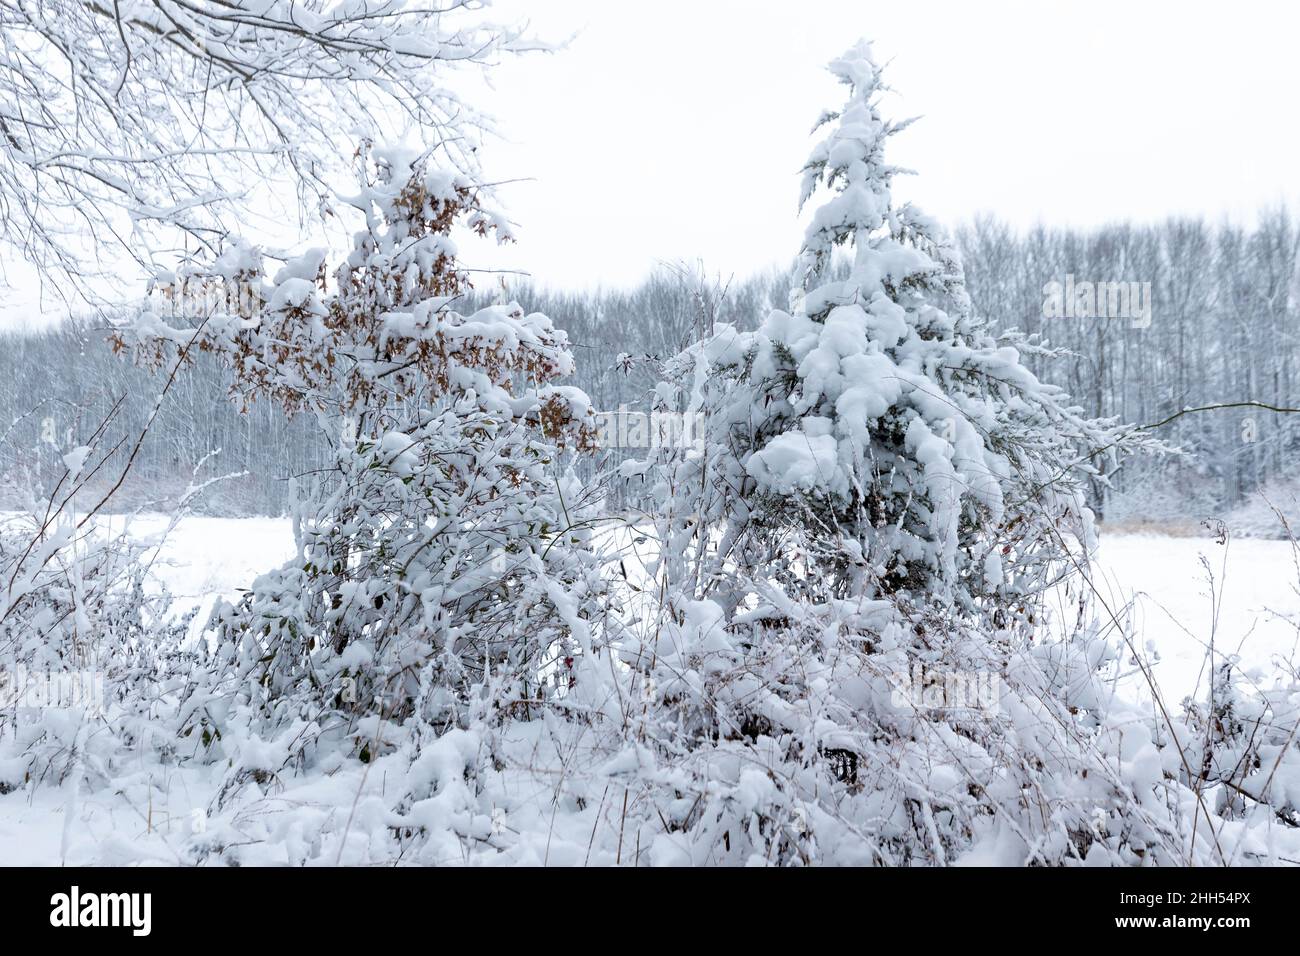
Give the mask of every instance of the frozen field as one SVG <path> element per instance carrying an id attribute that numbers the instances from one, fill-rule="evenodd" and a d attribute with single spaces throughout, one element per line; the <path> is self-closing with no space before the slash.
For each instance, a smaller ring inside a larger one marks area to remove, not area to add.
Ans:
<path id="1" fill-rule="evenodd" d="M 1208 685 L 1206 657 L 1212 638 L 1217 659 L 1238 654 L 1240 669 L 1262 685 L 1294 669 L 1300 614 L 1299 572 L 1290 542 L 1241 538 L 1220 546 L 1213 539 L 1117 534 L 1102 537 L 1095 583 L 1106 605 L 1117 614 L 1130 605 L 1132 626 L 1165 699 L 1173 705 L 1192 692 L 1203 692 Z"/>

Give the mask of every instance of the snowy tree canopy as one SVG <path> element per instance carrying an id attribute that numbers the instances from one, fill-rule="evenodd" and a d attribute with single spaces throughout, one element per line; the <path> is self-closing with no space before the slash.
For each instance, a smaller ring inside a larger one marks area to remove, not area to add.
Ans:
<path id="1" fill-rule="evenodd" d="M 95 0 L 3 0 L 0 4 L 0 221 L 5 239 L 47 274 L 66 277 L 120 276 L 123 250 L 149 273 L 184 249 L 214 252 L 234 225 L 266 210 L 268 177 L 292 184 L 302 213 L 314 215 L 330 209 L 340 138 L 384 132 L 380 123 L 422 128 L 438 138 L 442 165 L 477 177 L 476 139 L 489 122 L 449 88 L 448 68 L 483 65 L 503 53 L 538 48 L 516 30 L 485 20 L 479 0 L 424 5 L 395 0 L 167 0 L 100 3 Z"/>

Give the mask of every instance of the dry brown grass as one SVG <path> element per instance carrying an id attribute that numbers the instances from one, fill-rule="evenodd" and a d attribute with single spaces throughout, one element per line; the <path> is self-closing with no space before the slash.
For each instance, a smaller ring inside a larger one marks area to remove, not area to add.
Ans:
<path id="1" fill-rule="evenodd" d="M 1179 538 L 1211 537 L 1212 533 L 1196 520 L 1159 520 L 1127 519 L 1120 522 L 1106 522 L 1099 525 L 1102 534 L 1135 534 L 1160 535 Z"/>

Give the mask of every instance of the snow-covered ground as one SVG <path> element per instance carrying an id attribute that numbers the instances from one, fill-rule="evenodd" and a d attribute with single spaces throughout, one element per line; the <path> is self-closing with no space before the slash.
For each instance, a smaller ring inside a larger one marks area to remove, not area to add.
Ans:
<path id="1" fill-rule="evenodd" d="M 1204 692 L 1208 686 L 1207 651 L 1213 639 L 1217 662 L 1237 654 L 1238 669 L 1265 687 L 1282 672 L 1292 671 L 1300 639 L 1300 568 L 1290 542 L 1253 539 L 1231 540 L 1224 546 L 1208 538 L 1185 538 L 1145 534 L 1103 536 L 1095 582 L 1107 606 L 1116 613 L 1132 601 L 1131 632 L 1137 635 L 1166 702 L 1176 705 L 1188 694 Z"/>
<path id="2" fill-rule="evenodd" d="M 1245 538 L 1222 545 L 1209 538 L 1183 538 L 1144 534 L 1104 535 L 1094 578 L 1107 606 L 1120 617 L 1131 605 L 1132 632 L 1138 634 L 1162 694 L 1173 711 L 1185 695 L 1204 689 L 1206 649 L 1213 635 L 1217 653 L 1238 654 L 1243 670 L 1265 685 L 1291 663 L 1300 633 L 1292 622 L 1300 619 L 1300 573 L 1289 543 Z M 170 862 L 168 833 L 187 834 L 197 808 L 205 805 L 219 769 L 185 767 L 160 780 L 144 772 L 114 792 L 78 793 L 69 788 L 41 787 L 0 796 L 0 864 Z M 175 528 L 158 554 L 154 570 L 181 603 L 210 606 L 219 594 L 232 598 L 258 574 L 286 560 L 293 551 L 290 523 L 283 519 L 225 519 L 188 517 Z M 1127 659 L 1120 692 L 1139 698 L 1150 695 L 1138 669 Z M 291 833 L 259 863 L 293 863 L 296 836 Z M 168 522 L 161 516 L 134 520 L 131 533 L 144 537 L 160 533 Z M 368 780 L 334 779 L 332 786 L 369 788 Z M 290 800 L 289 793 L 266 801 Z"/>

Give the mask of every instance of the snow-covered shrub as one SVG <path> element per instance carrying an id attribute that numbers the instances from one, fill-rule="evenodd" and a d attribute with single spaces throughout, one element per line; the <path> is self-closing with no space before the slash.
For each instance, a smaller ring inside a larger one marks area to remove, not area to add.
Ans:
<path id="1" fill-rule="evenodd" d="M 175 745 L 169 730 L 152 725 L 153 709 L 172 666 L 185 657 L 184 640 L 191 616 L 173 614 L 168 590 L 148 577 L 158 543 L 146 543 L 100 527 L 97 513 L 107 500 L 86 492 L 87 478 L 103 468 L 113 453 L 102 449 L 103 425 L 88 444 L 64 455 L 65 470 L 47 497 L 0 521 L 0 792 L 49 784 L 104 786 L 111 781 L 112 763 L 126 751 L 157 753 Z M 86 500 L 78 511 L 78 495 Z"/>
<path id="2" fill-rule="evenodd" d="M 1220 817 L 1255 825 L 1278 822 L 1292 829 L 1300 829 L 1300 675 L 1293 661 L 1279 662 L 1272 673 L 1242 667 L 1234 645 L 1216 641 L 1218 623 L 1216 610 L 1205 652 L 1205 670 L 1210 678 L 1203 696 L 1184 699 L 1182 709 L 1187 728 L 1182 741 L 1185 753 L 1183 778 L 1187 785 L 1203 795 Z M 1250 531 L 1290 541 L 1297 572 L 1300 576 L 1300 546 L 1287 515 L 1279 508 L 1274 511 L 1272 530 L 1261 519 Z M 1228 548 L 1236 529 L 1225 522 L 1207 523 L 1220 547 Z M 1222 585 L 1206 562 L 1207 586 L 1213 596 Z M 1289 622 L 1300 634 L 1300 619 Z M 1256 850 L 1262 857 L 1269 848 L 1259 846 Z"/>
<path id="3" fill-rule="evenodd" d="M 1212 795 L 1214 811 L 1225 818 L 1269 823 L 1273 817 L 1292 828 L 1300 827 L 1300 723 L 1300 685 L 1293 675 L 1271 687 L 1260 687 L 1236 672 L 1231 660 L 1221 662 L 1213 671 L 1212 688 L 1203 700 L 1184 702 L 1189 732 L 1187 738 L 1188 785 Z"/>
<path id="4" fill-rule="evenodd" d="M 309 767 L 323 735 L 368 762 L 382 749 L 369 722 L 411 723 L 413 738 L 432 741 L 455 728 L 473 734 L 566 697 L 599 648 L 604 586 L 589 542 L 588 503 L 561 463 L 564 451 L 590 445 L 592 412 L 582 391 L 553 383 L 574 370 L 566 336 L 545 317 L 505 303 L 463 315 L 454 310 L 470 279 L 457 262 L 453 227 L 508 240 L 507 220 L 486 205 L 483 188 L 407 149 L 375 150 L 354 203 L 365 219 L 347 259 L 328 276 L 323 251 L 312 250 L 268 274 L 261 251 L 237 243 L 212 264 L 192 267 L 172 281 L 240 287 L 247 312 L 214 313 L 191 327 L 174 327 L 158 314 L 146 314 L 119 333 L 119 342 L 157 363 L 191 342 L 229 366 L 236 401 L 270 398 L 289 410 L 314 414 L 337 451 L 332 469 L 302 482 L 294 522 L 298 553 L 290 563 L 257 579 L 241 602 L 220 604 L 213 615 L 213 661 L 189 693 L 181 714 L 182 734 L 197 734 L 234 760 L 233 785 L 292 766 Z"/>

